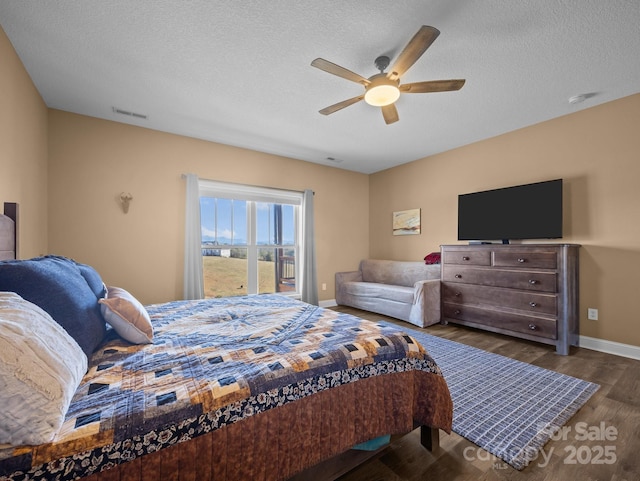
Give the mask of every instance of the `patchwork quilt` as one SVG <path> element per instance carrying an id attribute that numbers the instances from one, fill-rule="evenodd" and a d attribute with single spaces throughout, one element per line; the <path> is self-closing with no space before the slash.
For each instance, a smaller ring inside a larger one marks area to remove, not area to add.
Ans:
<path id="1" fill-rule="evenodd" d="M 0 449 L 0 479 L 74 479 L 196 437 L 226 425 L 327 389 L 385 373 L 421 370 L 441 376 L 440 370 L 421 345 L 394 326 L 369 322 L 350 315 L 310 305 L 279 295 L 261 295 L 192 301 L 179 301 L 147 306 L 154 328 L 154 344 L 132 346 L 109 331 L 106 342 L 93 354 L 87 373 L 74 397 L 62 428 L 53 442 L 43 445 Z"/>

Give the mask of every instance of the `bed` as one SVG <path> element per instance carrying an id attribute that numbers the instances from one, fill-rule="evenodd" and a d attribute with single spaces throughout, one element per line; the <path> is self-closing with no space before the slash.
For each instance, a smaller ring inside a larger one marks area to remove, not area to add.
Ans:
<path id="1" fill-rule="evenodd" d="M 90 350 L 83 373 L 78 379 L 59 425 L 47 443 L 0 446 L 0 480 L 45 479 L 131 480 L 162 479 L 199 480 L 285 480 L 359 444 L 382 436 L 406 433 L 421 425 L 427 446 L 430 434 L 451 429 L 452 405 L 448 388 L 435 362 L 411 336 L 388 324 L 365 321 L 354 316 L 306 304 L 281 295 L 263 295 L 191 301 L 176 301 L 142 307 L 128 291 L 104 285 L 93 268 L 56 255 L 36 259 L 0 262 L 0 291 L 20 294 L 21 301 L 50 314 L 56 329 L 72 315 L 59 313 L 78 298 L 86 298 L 82 319 L 99 314 L 97 336 L 85 336 L 77 325 L 64 326 L 63 331 L 80 340 L 75 345 L 76 352 Z M 64 284 L 75 278 L 85 293 L 68 298 L 54 286 L 45 290 L 56 293 L 54 302 L 13 270 L 31 264 L 42 270 L 42 264 L 65 271 Z M 126 306 L 129 312 L 119 316 L 129 324 L 103 323 L 114 313 L 106 309 L 107 299 Z M 98 338 L 95 349 L 86 339 Z"/>

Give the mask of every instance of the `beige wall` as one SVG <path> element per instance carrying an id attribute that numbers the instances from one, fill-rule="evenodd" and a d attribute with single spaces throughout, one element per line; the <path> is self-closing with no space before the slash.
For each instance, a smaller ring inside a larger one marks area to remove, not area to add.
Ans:
<path id="1" fill-rule="evenodd" d="M 185 182 L 180 175 L 191 171 L 203 178 L 296 190 L 312 189 L 316 193 L 314 198 L 318 275 L 318 284 L 327 283 L 327 290 L 319 292 L 320 301 L 334 298 L 334 272 L 357 265 L 358 260 L 368 256 L 368 175 L 366 175 L 257 152 L 58 111 L 49 110 L 49 252 L 74 257 L 97 268 L 107 283 L 130 289 L 144 304 L 166 301 L 182 297 Z M 117 200 L 122 191 L 133 194 L 129 212 L 125 216 Z"/>
<path id="2" fill-rule="evenodd" d="M 640 346 L 640 320 L 635 303 L 640 284 L 640 134 L 640 94 L 625 98 L 374 174 L 370 176 L 370 257 L 404 260 L 420 260 L 428 253 L 439 249 L 439 245 L 457 243 L 457 194 L 558 178 L 564 178 L 564 242 L 580 243 L 580 293 L 581 335 Z M 422 208 L 422 234 L 413 236 L 391 236 L 392 211 Z M 587 307 L 599 308 L 599 321 L 586 320 Z"/>
<path id="3" fill-rule="evenodd" d="M 47 240 L 47 108 L 1 27 L 0 30 L 0 214 L 3 202 L 19 202 L 20 220 L 18 230 L 18 256 L 24 258 L 29 258 L 46 252 Z"/>

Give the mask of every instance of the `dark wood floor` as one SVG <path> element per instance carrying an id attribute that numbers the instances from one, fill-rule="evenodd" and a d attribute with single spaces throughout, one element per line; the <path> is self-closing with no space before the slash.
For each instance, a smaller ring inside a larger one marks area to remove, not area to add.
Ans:
<path id="1" fill-rule="evenodd" d="M 419 443 L 419 431 L 415 431 L 394 442 L 375 458 L 368 461 L 341 477 L 339 481 L 425 480 L 468 481 L 518 480 L 543 481 L 571 480 L 590 481 L 640 481 L 640 361 L 573 347 L 569 356 L 556 355 L 553 347 L 453 325 L 434 325 L 423 330 L 429 333 L 600 384 L 600 389 L 566 425 L 566 434 L 548 442 L 543 449 L 545 458 L 541 457 L 521 471 L 517 471 L 456 434 L 441 434 L 439 451 L 434 453 L 427 452 Z M 413 326 L 381 315 L 344 307 L 336 307 L 339 311 L 351 313 L 370 320 L 384 319 L 409 327 Z"/>

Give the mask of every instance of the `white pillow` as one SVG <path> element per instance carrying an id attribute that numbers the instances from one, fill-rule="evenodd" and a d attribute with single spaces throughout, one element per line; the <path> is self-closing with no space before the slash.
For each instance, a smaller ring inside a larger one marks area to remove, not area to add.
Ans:
<path id="1" fill-rule="evenodd" d="M 106 296 L 98 301 L 100 305 L 102 315 L 107 323 L 111 325 L 114 329 L 121 337 L 130 342 L 136 344 L 143 344 L 152 343 L 153 339 L 153 328 L 148 314 L 145 308 L 134 296 L 124 289 L 118 287 L 108 286 Z"/>
<path id="2" fill-rule="evenodd" d="M 12 292 L 0 292 L 0 406 L 0 444 L 22 445 L 27 444 L 40 444 L 52 441 L 63 422 L 73 396 L 87 370 L 87 357 L 75 340 L 45 311 Z"/>

